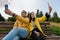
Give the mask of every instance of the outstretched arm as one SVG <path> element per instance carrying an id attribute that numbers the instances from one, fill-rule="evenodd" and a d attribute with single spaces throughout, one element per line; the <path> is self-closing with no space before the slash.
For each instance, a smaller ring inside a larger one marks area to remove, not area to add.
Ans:
<path id="1" fill-rule="evenodd" d="M 52 11 L 52 8 L 49 4 L 48 7 L 48 12 L 45 14 L 46 15 L 40 18 L 37 19 L 39 20 L 37 21 L 42 22 L 49 19 L 51 11 Z"/>
<path id="2" fill-rule="evenodd" d="M 10 10 L 8 9 L 4 11 L 6 12 L 5 13 L 11 16 L 15 17 L 17 15 Z"/>
<path id="3" fill-rule="evenodd" d="M 29 21 L 28 17 L 25 21 L 25 18 L 18 15 L 17 15 L 10 10 L 8 9 L 4 11 L 6 12 L 5 13 L 14 17 L 15 17 L 15 19 L 20 21 L 24 23 L 28 23 Z"/>
<path id="4" fill-rule="evenodd" d="M 39 18 L 38 19 L 38 20 L 40 23 L 45 21 L 49 19 L 50 15 L 51 14 L 46 13 L 45 16 L 43 16 Z"/>
<path id="5" fill-rule="evenodd" d="M 43 17 L 37 18 L 39 22 L 39 23 L 43 22 L 47 19 L 46 16 L 41 16 Z"/>

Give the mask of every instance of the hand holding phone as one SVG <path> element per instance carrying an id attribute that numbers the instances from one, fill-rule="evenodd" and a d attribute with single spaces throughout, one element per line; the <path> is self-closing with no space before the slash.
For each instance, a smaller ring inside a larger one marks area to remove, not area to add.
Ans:
<path id="1" fill-rule="evenodd" d="M 8 8 L 8 4 L 5 4 L 5 10 L 9 9 Z"/>

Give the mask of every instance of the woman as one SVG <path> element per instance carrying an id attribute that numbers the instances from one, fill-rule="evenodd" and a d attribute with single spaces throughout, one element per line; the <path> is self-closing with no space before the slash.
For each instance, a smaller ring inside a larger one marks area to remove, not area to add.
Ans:
<path id="1" fill-rule="evenodd" d="M 33 40 L 45 40 L 44 36 L 46 36 L 42 30 L 40 26 L 40 23 L 43 22 L 48 19 L 50 15 L 46 13 L 46 15 L 40 18 L 35 18 L 34 13 L 35 12 L 31 12 L 29 19 L 30 25 L 29 23 L 30 30 L 32 33 L 31 38 L 32 36 Z"/>

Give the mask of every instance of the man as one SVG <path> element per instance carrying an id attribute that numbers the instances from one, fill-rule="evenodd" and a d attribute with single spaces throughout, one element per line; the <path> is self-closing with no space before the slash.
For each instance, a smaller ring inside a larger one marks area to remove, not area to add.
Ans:
<path id="1" fill-rule="evenodd" d="M 24 20 L 19 20 L 18 21 L 19 17 L 8 9 L 4 11 L 7 13 L 10 13 L 8 14 L 16 18 L 16 21 L 13 28 L 2 40 L 20 40 L 20 38 L 26 38 L 28 36 L 29 32 L 28 24 L 21 22 Z M 28 19 L 26 16 L 26 11 L 24 10 L 22 10 L 21 15 L 23 18 L 23 19 L 27 21 Z M 12 13 L 13 13 L 13 14 L 12 15 Z"/>

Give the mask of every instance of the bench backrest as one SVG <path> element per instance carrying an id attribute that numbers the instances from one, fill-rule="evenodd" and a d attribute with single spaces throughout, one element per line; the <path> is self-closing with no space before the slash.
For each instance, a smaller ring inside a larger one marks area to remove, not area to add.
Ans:
<path id="1" fill-rule="evenodd" d="M 7 34 L 13 27 L 14 22 L 0 22 L 0 34 Z M 50 35 L 52 34 L 50 27 L 50 23 L 48 22 L 43 22 L 45 23 L 41 23 L 41 26 L 45 34 Z"/>

